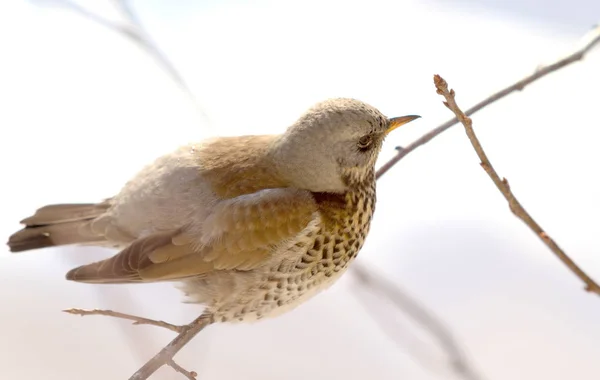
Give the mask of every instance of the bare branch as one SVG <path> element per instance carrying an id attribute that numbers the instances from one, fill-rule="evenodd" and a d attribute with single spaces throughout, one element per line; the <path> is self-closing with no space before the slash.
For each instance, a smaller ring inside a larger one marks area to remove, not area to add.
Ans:
<path id="1" fill-rule="evenodd" d="M 188 371 L 183 368 L 174 361 L 173 357 L 202 330 L 213 322 L 212 316 L 208 314 L 203 314 L 187 325 L 178 326 L 163 321 L 159 321 L 108 310 L 104 310 L 96 309 L 92 310 L 72 309 L 62 310 L 71 314 L 84 316 L 91 315 L 101 315 L 130 320 L 139 325 L 145 324 L 165 328 L 178 333 L 176 337 L 156 355 L 147 362 L 137 371 L 131 376 L 129 380 L 146 380 L 157 370 L 166 364 L 189 379 L 196 379 L 197 373 L 193 371 Z"/>
<path id="2" fill-rule="evenodd" d="M 167 365 L 168 365 L 173 368 L 176 372 L 178 372 L 182 374 L 190 380 L 195 380 L 197 377 L 197 373 L 194 371 L 188 371 L 183 368 L 179 365 L 172 359 L 171 359 L 167 361 Z"/>
<path id="3" fill-rule="evenodd" d="M 409 296 L 396 285 L 381 275 L 372 273 L 372 270 L 356 262 L 353 266 L 355 273 L 362 286 L 374 293 L 380 294 L 390 300 L 396 307 L 404 312 L 415 321 L 421 325 L 436 338 L 439 344 L 449 357 L 452 370 L 459 376 L 466 380 L 481 380 L 482 378 L 469 362 L 469 360 L 450 331 L 441 320 L 423 306 L 416 300 Z M 378 321 L 378 315 L 372 315 L 373 320 Z M 365 309 L 371 314 L 370 307 Z"/>
<path id="4" fill-rule="evenodd" d="M 125 319 L 133 321 L 133 325 L 150 325 L 165 328 L 177 333 L 181 333 L 184 326 L 180 326 L 171 324 L 163 321 L 154 320 L 150 319 L 108 310 L 103 310 L 97 309 L 89 310 L 77 309 L 71 308 L 73 309 L 62 310 L 65 312 L 71 314 L 83 316 L 96 315 L 110 316 L 116 318 Z"/>
<path id="5" fill-rule="evenodd" d="M 442 95 L 446 100 L 444 103 L 456 116 L 459 121 L 463 124 L 467 135 L 477 154 L 481 161 L 480 165 L 483 168 L 507 201 L 513 214 L 523 221 L 549 248 L 570 270 L 586 284 L 586 290 L 600 295 L 600 286 L 583 271 L 558 245 L 529 214 L 515 197 L 511 190 L 506 178 L 501 179 L 496 172 L 484 151 L 476 135 L 472 126 L 472 120 L 460 109 L 455 100 L 455 94 L 454 90 L 449 90 L 447 83 L 440 75 L 434 75 L 434 81 L 438 94 Z M 597 29 L 600 31 L 600 25 Z M 599 35 L 596 40 L 600 39 Z"/>
<path id="6" fill-rule="evenodd" d="M 532 74 L 503 89 L 483 100 L 467 110 L 465 114 L 470 116 L 485 107 L 495 102 L 516 91 L 520 91 L 533 82 L 547 75 L 573 63 L 582 60 L 588 52 L 600 42 L 600 23 L 584 36 L 579 46 L 575 51 L 553 63 L 540 67 Z M 446 130 L 458 123 L 458 118 L 453 118 L 427 133 L 407 146 L 400 149 L 396 155 L 378 169 L 376 176 L 379 178 L 384 174 L 403 158 L 417 148 L 427 143 Z"/>
<path id="7" fill-rule="evenodd" d="M 441 346 L 451 358 L 452 366 L 456 372 L 464 378 L 473 380 L 478 378 L 450 331 L 435 316 L 420 305 L 397 286 L 381 277 L 370 273 L 370 268 L 362 267 L 356 263 L 351 268 L 357 275 L 362 284 L 368 288 L 378 292 L 386 297 L 394 304 L 423 326 L 428 331 L 436 336 Z M 520 91 L 533 82 L 549 74 L 580 60 L 600 42 L 600 23 L 582 38 L 579 46 L 570 54 L 552 63 L 537 69 L 534 73 L 503 89 L 483 100 L 467 110 L 464 114 L 470 115 L 516 91 Z M 455 117 L 429 132 L 405 147 L 396 147 L 397 154 L 381 167 L 377 172 L 378 179 L 403 158 L 414 150 L 430 141 L 446 130 L 458 123 L 459 119 Z M 565 255 L 569 266 L 578 276 L 584 280 L 590 289 L 598 289 L 596 284 L 584 273 Z M 559 248 L 546 234 L 538 234 L 546 244 L 550 243 Z M 377 316 L 372 317 L 377 321 Z"/>
<path id="8" fill-rule="evenodd" d="M 187 325 L 182 326 L 182 331 L 166 346 L 130 377 L 129 380 L 146 380 L 157 370 L 164 365 L 169 365 L 179 372 L 193 379 L 195 372 L 188 372 L 173 362 L 174 355 L 179 351 L 201 331 L 207 326 L 214 322 L 212 316 L 207 314 L 203 314 Z"/>

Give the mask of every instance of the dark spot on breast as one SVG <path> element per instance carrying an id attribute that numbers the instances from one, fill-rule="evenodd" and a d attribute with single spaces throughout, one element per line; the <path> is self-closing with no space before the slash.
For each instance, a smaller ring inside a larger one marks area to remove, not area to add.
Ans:
<path id="1" fill-rule="evenodd" d="M 319 250 L 321 249 L 321 242 L 319 238 L 318 238 L 316 239 L 315 240 L 313 245 L 313 249 L 318 251 Z"/>
<path id="2" fill-rule="evenodd" d="M 322 258 L 322 254 L 323 254 L 322 250 L 316 250 L 312 249 L 306 252 L 311 257 L 312 261 L 318 260 Z"/>
<path id="3" fill-rule="evenodd" d="M 336 245 L 333 249 L 333 257 L 334 259 L 338 258 L 343 255 L 343 250 L 341 245 Z"/>
<path id="4" fill-rule="evenodd" d="M 358 217 L 359 223 L 362 225 L 363 224 L 364 214 L 362 211 L 359 211 L 358 213 Z"/>
<path id="5" fill-rule="evenodd" d="M 332 248 L 329 246 L 328 246 L 324 248 L 322 252 L 323 254 L 323 258 L 329 260 L 332 258 Z"/>

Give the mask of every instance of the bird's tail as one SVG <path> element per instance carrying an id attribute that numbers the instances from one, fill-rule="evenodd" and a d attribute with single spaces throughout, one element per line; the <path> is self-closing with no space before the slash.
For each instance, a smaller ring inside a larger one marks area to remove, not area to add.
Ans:
<path id="1" fill-rule="evenodd" d="M 82 233 L 86 225 L 105 212 L 110 206 L 109 201 L 91 204 L 57 204 L 45 206 L 39 209 L 31 216 L 24 219 L 19 223 L 26 225 L 25 227 L 11 235 L 7 244 L 12 252 L 19 252 L 48 247 L 75 244 L 85 244 L 104 240 L 102 236 Z"/>

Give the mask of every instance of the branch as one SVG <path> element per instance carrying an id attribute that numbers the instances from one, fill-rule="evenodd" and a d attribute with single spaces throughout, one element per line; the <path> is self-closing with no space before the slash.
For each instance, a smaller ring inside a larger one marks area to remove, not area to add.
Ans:
<path id="1" fill-rule="evenodd" d="M 444 324 L 441 320 L 414 299 L 409 296 L 396 285 L 381 275 L 373 274 L 371 270 L 355 263 L 353 267 L 357 278 L 364 287 L 382 295 L 389 299 L 396 307 L 408 314 L 411 318 L 422 326 L 436 338 L 439 344 L 449 357 L 452 370 L 459 376 L 467 380 L 478 380 L 483 379 L 473 368 L 465 354 L 451 332 Z M 372 315 L 373 319 L 377 320 L 377 316 Z M 367 307 L 366 310 L 371 313 L 371 309 Z"/>
<path id="2" fill-rule="evenodd" d="M 500 179 L 484 151 L 472 127 L 472 120 L 460 109 L 455 100 L 455 94 L 454 90 L 449 90 L 447 83 L 440 75 L 434 75 L 434 81 L 438 94 L 442 95 L 446 100 L 444 104 L 455 114 L 457 119 L 463 124 L 467 135 L 478 156 L 482 160 L 480 164 L 483 168 L 507 201 L 513 214 L 523 221 L 570 270 L 585 283 L 587 291 L 600 295 L 600 286 L 581 269 L 558 245 L 542 228 L 523 207 L 513 194 L 506 178 Z M 600 37 L 596 37 L 597 42 Z M 600 31 L 600 25 L 597 29 Z"/>
<path id="3" fill-rule="evenodd" d="M 159 321 L 108 310 L 104 310 L 96 309 L 92 310 L 72 309 L 62 310 L 70 314 L 85 316 L 90 315 L 100 315 L 135 321 L 133 323 L 138 325 L 145 324 L 165 328 L 178 333 L 178 335 L 166 346 L 131 376 L 128 380 L 146 380 L 162 366 L 167 365 L 171 367 L 191 380 L 195 380 L 197 376 L 196 371 L 188 371 L 183 368 L 174 361 L 173 357 L 203 329 L 214 322 L 212 316 L 208 314 L 203 314 L 187 325 L 178 326 L 163 321 Z"/>
<path id="4" fill-rule="evenodd" d="M 185 375 L 189 378 L 195 378 L 195 372 L 188 372 L 172 361 L 174 356 L 179 351 L 197 335 L 201 331 L 207 326 L 214 322 L 212 316 L 207 314 L 202 314 L 188 325 L 182 326 L 182 331 L 167 345 L 130 377 L 129 380 L 146 380 L 157 370 L 164 365 L 169 365 L 179 372 Z"/>
<path id="5" fill-rule="evenodd" d="M 167 365 L 168 365 L 173 368 L 176 372 L 178 372 L 182 374 L 190 380 L 195 380 L 198 374 L 194 371 L 188 371 L 183 368 L 179 365 L 172 359 L 171 359 L 167 361 Z"/>
<path id="6" fill-rule="evenodd" d="M 532 74 L 501 90 L 485 99 L 467 110 L 465 114 L 470 116 L 485 107 L 505 97 L 513 92 L 523 90 L 526 86 L 539 79 L 566 66 L 583 59 L 587 53 L 595 47 L 600 41 L 600 23 L 583 37 L 578 48 L 568 55 L 555 62 L 539 68 Z M 427 143 L 446 130 L 458 123 L 458 119 L 455 117 L 427 133 L 407 146 L 399 149 L 397 154 L 378 169 L 376 176 L 378 179 L 403 158 L 417 148 Z"/>
<path id="7" fill-rule="evenodd" d="M 434 315 L 425 309 L 394 284 L 384 279 L 380 276 L 369 274 L 370 270 L 356 264 L 352 268 L 363 285 L 382 294 L 400 309 L 405 312 L 435 336 L 451 359 L 453 369 L 465 379 L 476 379 L 475 371 L 471 367 L 451 333 Z M 547 75 L 580 60 L 600 42 L 600 23 L 582 38 L 579 46 L 570 54 L 550 64 L 540 67 L 532 74 L 501 90 L 478 103 L 466 111 L 463 115 L 470 115 L 516 91 L 523 90 L 526 86 Z M 376 175 L 377 180 L 403 158 L 414 150 L 430 141 L 446 130 L 458 123 L 459 119 L 455 117 L 429 132 L 405 147 L 396 147 L 397 152 L 395 156 L 379 168 Z M 581 278 L 586 282 L 588 289 L 597 292 L 598 286 L 563 253 L 569 267 Z M 544 233 L 539 235 L 547 244 L 551 242 L 555 246 L 562 252 L 559 247 Z"/>
<path id="8" fill-rule="evenodd" d="M 177 333 L 181 333 L 183 329 L 183 326 L 174 325 L 163 321 L 159 321 L 150 319 L 117 312 L 110 310 L 104 310 L 96 309 L 90 310 L 76 309 L 72 309 L 62 310 L 65 312 L 71 314 L 83 316 L 96 315 L 110 316 L 112 317 L 134 321 L 133 325 L 150 325 L 165 328 Z"/>

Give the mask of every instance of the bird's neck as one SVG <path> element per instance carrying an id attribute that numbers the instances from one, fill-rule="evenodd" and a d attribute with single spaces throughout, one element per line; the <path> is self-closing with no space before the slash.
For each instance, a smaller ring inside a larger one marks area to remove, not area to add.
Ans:
<path id="1" fill-rule="evenodd" d="M 269 159 L 279 176 L 287 182 L 293 187 L 310 190 L 314 192 L 318 192 L 335 193 L 340 194 L 346 191 L 347 187 L 341 177 L 338 166 L 334 159 L 327 157 L 315 156 L 312 152 L 312 143 L 303 139 L 299 141 L 300 136 L 288 133 L 283 133 L 273 144 L 269 153 Z M 322 152 L 327 150 L 319 149 Z"/>
<path id="2" fill-rule="evenodd" d="M 322 219 L 324 230 L 335 235 L 341 234 L 351 239 L 355 239 L 360 240 L 361 245 L 369 230 L 373 214 L 375 210 L 376 199 L 375 176 L 373 171 L 372 177 L 373 181 L 364 181 L 357 183 L 352 186 L 343 194 L 322 193 L 318 192 L 312 194 L 318 205 Z M 360 248 L 355 247 L 356 250 Z"/>

